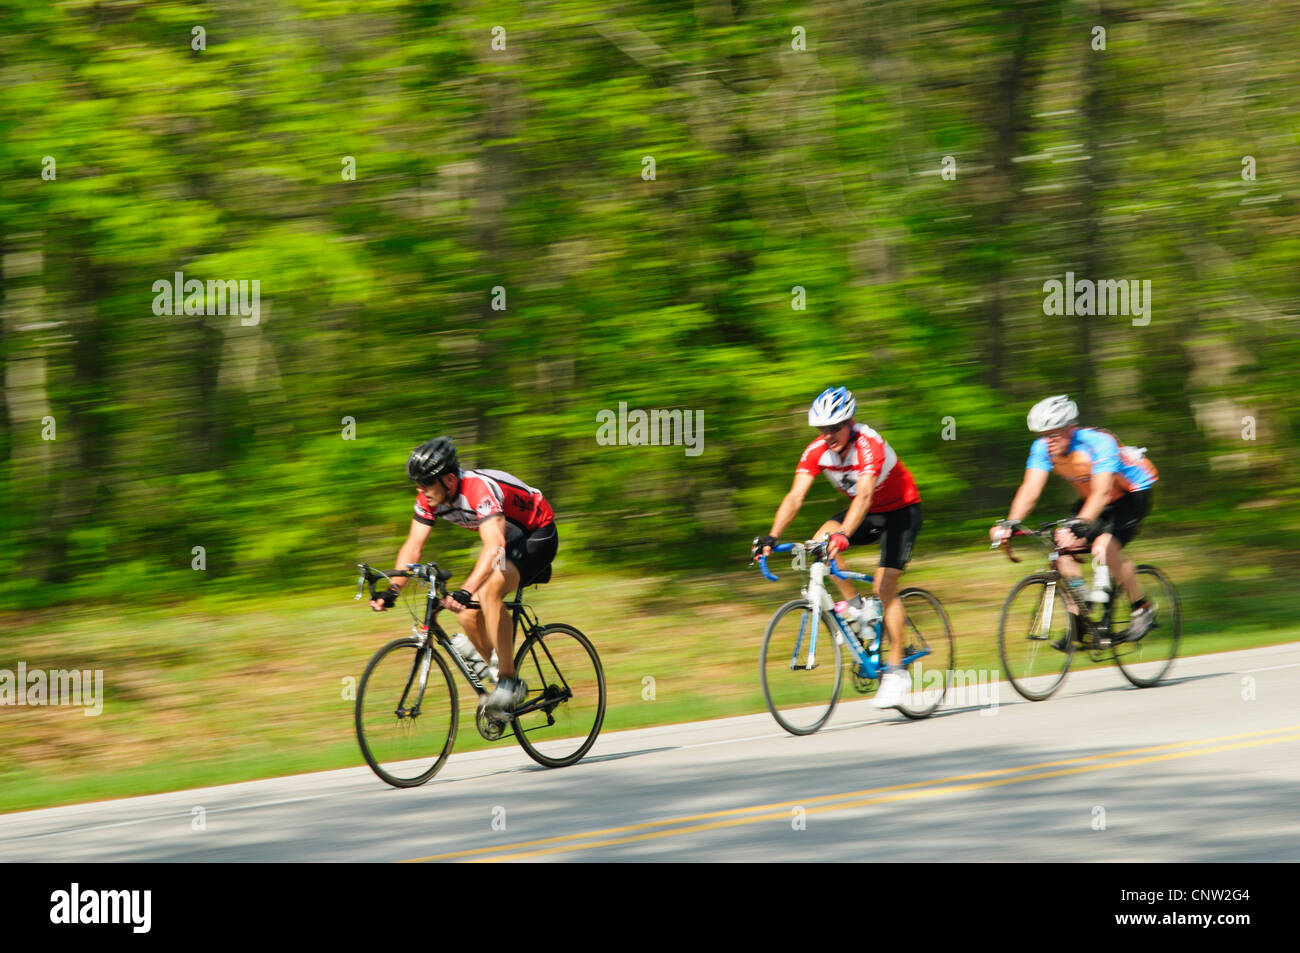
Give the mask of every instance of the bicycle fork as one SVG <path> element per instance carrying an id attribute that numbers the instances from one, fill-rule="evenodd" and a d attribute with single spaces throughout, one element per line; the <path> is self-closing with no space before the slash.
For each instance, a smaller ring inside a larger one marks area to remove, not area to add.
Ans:
<path id="1" fill-rule="evenodd" d="M 395 713 L 399 719 L 418 717 L 432 662 L 432 650 L 429 640 L 425 640 L 417 655 Z M 413 684 L 418 678 L 418 690 L 413 704 L 407 707 L 406 702 L 412 691 Z"/>
<path id="2" fill-rule="evenodd" d="M 810 629 L 808 633 L 808 650 L 806 664 L 799 665 L 799 655 L 805 635 L 805 621 L 801 620 L 799 633 L 790 664 L 790 670 L 813 670 L 816 666 L 816 650 L 820 616 L 831 610 L 832 606 L 825 587 L 825 578 L 827 571 L 825 564 L 818 562 L 810 568 L 810 583 L 800 592 L 812 606 Z"/>

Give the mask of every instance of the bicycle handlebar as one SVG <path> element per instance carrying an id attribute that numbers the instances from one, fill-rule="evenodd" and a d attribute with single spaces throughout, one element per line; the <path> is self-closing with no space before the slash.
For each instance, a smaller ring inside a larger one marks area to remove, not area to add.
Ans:
<path id="1" fill-rule="evenodd" d="M 991 543 L 989 549 L 1002 548 L 1012 562 L 1018 563 L 1023 561 L 1014 555 L 1011 544 L 1012 539 L 1018 537 L 1034 537 L 1051 549 L 1056 549 L 1054 530 L 1058 527 L 1069 524 L 1076 521 L 1072 518 L 1044 523 L 1037 530 L 1027 528 L 1019 521 L 1002 521 L 1003 525 L 1012 531 L 1000 541 Z M 1070 552 L 1085 552 L 1082 550 L 1075 550 Z"/>
<path id="2" fill-rule="evenodd" d="M 376 591 L 375 583 L 381 580 L 390 580 L 396 577 L 415 578 L 432 582 L 438 595 L 446 596 L 445 582 L 451 578 L 452 573 L 448 570 L 438 568 L 437 564 L 432 562 L 425 564 L 407 564 L 407 570 L 397 570 L 387 573 L 374 569 L 365 563 L 357 564 L 360 572 L 355 600 L 361 599 L 368 584 L 372 601 L 381 597 L 381 593 Z"/>
<path id="3" fill-rule="evenodd" d="M 783 543 L 771 547 L 774 554 L 800 549 L 806 552 L 813 552 L 815 560 L 820 559 L 820 555 L 825 549 L 826 541 L 810 540 L 805 543 Z M 857 575 L 840 569 L 836 564 L 833 557 L 828 562 L 830 575 L 844 579 L 858 579 Z M 775 582 L 779 581 L 778 577 L 767 568 L 766 555 L 759 555 L 756 560 L 764 576 L 769 580 Z"/>
<path id="4" fill-rule="evenodd" d="M 779 581 L 777 576 L 768 569 L 765 554 L 760 554 L 757 558 L 757 562 L 763 575 L 769 580 L 774 582 Z M 790 543 L 778 544 L 771 547 L 773 553 L 786 552 L 791 551 L 796 544 Z"/>

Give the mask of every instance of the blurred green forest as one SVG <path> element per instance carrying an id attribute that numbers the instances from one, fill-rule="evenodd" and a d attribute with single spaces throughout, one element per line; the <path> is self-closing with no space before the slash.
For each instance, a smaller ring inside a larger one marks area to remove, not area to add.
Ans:
<path id="1" fill-rule="evenodd" d="M 1300 13 L 1294 3 L 896 2 L 395 2 L 391 0 L 0 4 L 0 597 L 9 608 L 80 599 L 149 599 L 349 582 L 356 560 L 390 561 L 414 502 L 403 468 L 408 450 L 432 434 L 451 434 L 468 464 L 507 469 L 546 492 L 559 517 L 566 561 L 663 571 L 745 561 L 749 538 L 766 530 L 807 441 L 806 405 L 824 387 L 844 383 L 917 478 L 927 507 L 923 545 L 1003 516 L 1028 454 L 1027 408 L 1046 394 L 1070 392 L 1090 422 L 1146 448 L 1161 472 L 1155 519 L 1233 523 L 1236 506 L 1296 508 L 1287 456 L 1300 426 L 1294 371 L 1300 364 Z M 1063 276 L 1151 281 L 1152 319 L 1045 315 L 1043 283 Z M 704 451 L 598 444 L 597 415 L 620 406 L 702 411 Z M 155 281 L 185 278 L 260 281 L 259 322 L 230 315 L 155 315 Z M 840 501 L 821 485 L 792 533 L 810 532 Z M 430 550 L 473 546 L 473 535 L 441 529 Z"/>

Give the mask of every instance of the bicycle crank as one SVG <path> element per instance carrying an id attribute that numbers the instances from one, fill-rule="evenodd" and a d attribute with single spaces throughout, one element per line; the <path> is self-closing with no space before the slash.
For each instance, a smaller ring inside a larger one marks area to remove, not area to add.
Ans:
<path id="1" fill-rule="evenodd" d="M 496 741 L 502 737 L 507 726 L 506 722 L 487 716 L 483 708 L 479 708 L 476 714 L 476 726 L 481 736 L 488 741 Z"/>

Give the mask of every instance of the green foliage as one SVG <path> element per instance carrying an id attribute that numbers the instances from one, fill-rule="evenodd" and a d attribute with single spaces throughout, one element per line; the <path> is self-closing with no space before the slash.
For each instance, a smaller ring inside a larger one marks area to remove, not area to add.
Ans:
<path id="1" fill-rule="evenodd" d="M 1300 433 L 1292 370 L 1299 361 L 1295 22 L 1285 9 L 1205 3 L 1166 14 L 1132 10 L 1108 26 L 1108 50 L 1090 50 L 1091 14 L 1072 4 L 887 3 L 850 17 L 838 5 L 609 3 L 362 3 L 6 5 L 0 32 L 0 236 L 5 414 L 0 415 L 0 594 L 17 605 L 35 580 L 66 582 L 66 597 L 283 587 L 287 578 L 336 579 L 355 559 L 387 560 L 410 518 L 402 465 L 407 450 L 434 432 L 454 435 L 472 462 L 506 469 L 543 488 L 558 510 L 567 560 L 681 568 L 715 565 L 768 525 L 806 441 L 805 406 L 826 385 L 844 382 L 916 475 L 926 502 L 926 536 L 938 541 L 970 519 L 1002 516 L 1027 452 L 1026 407 L 1049 392 L 1075 393 L 1089 419 L 1149 447 L 1161 471 L 1161 505 L 1221 504 L 1293 498 L 1286 453 Z M 1153 281 L 1153 322 L 1044 315 L 1042 283 L 1065 273 Z M 619 406 L 703 411 L 705 452 L 596 444 L 597 413 Z M 262 317 L 153 315 L 154 281 L 186 278 L 259 280 Z M 809 532 L 838 502 L 821 486 L 791 533 Z M 468 548 L 473 540 L 440 527 L 435 547 Z M 1242 156 L 1256 157 L 1258 180 L 1241 180 Z M 58 440 L 40 439 L 44 414 L 58 421 Z M 207 570 L 190 569 L 193 546 L 205 547 Z M 207 49 L 191 49 L 192 26 L 205 26 Z M 791 49 L 793 26 L 806 29 L 807 50 Z M 506 27 L 507 49 L 491 48 L 495 24 Z M 57 160 L 57 179 L 40 177 L 45 155 Z"/>

